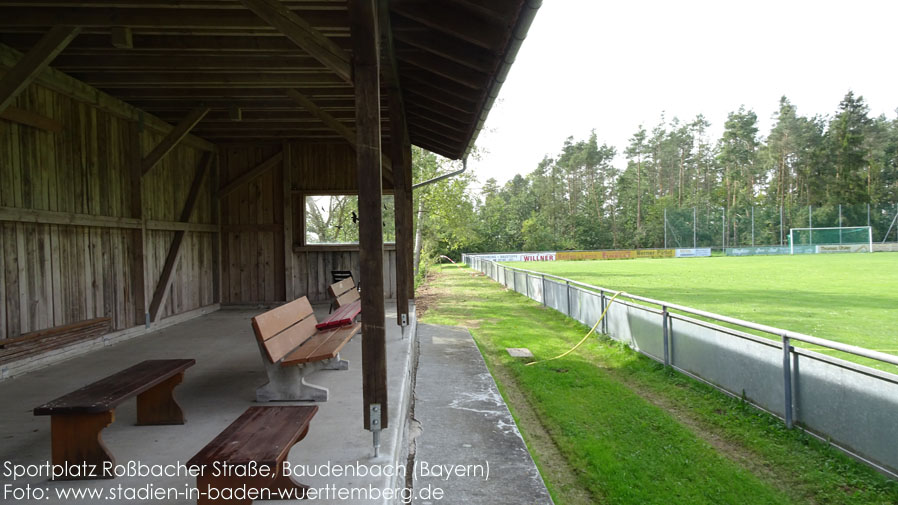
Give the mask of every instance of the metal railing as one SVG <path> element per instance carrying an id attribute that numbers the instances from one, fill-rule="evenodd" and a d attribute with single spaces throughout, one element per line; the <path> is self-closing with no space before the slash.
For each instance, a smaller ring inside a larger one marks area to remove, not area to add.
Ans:
<path id="1" fill-rule="evenodd" d="M 611 296 L 619 295 L 602 324 L 602 332 L 617 340 L 626 342 L 637 351 L 731 395 L 745 399 L 757 407 L 781 418 L 790 429 L 794 423 L 885 473 L 898 478 L 898 424 L 894 421 L 898 408 L 898 375 L 791 345 L 796 341 L 898 366 L 898 356 L 659 300 L 593 285 L 549 274 L 503 265 L 471 255 L 463 255 L 463 262 L 509 288 L 590 326 L 605 309 Z M 744 330 L 762 333 L 757 336 Z"/>

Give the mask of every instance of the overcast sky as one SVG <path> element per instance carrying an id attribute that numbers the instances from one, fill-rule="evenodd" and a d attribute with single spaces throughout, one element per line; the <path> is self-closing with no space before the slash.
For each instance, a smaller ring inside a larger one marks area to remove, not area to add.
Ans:
<path id="1" fill-rule="evenodd" d="M 727 114 L 743 104 L 758 114 L 762 136 L 768 135 L 780 96 L 786 95 L 802 115 L 833 114 L 849 88 L 866 99 L 872 114 L 894 118 L 898 100 L 898 0 L 795 1 L 673 0 L 544 0 L 477 143 L 488 152 L 481 161 L 468 164 L 481 183 L 492 176 L 502 182 L 519 173 L 530 173 L 545 155 L 555 155 L 569 135 L 582 140 L 595 128 L 599 141 L 622 149 L 641 123 L 651 130 L 664 112 L 668 120 L 675 116 L 688 121 L 701 112 L 712 123 L 711 138 L 719 137 Z"/>

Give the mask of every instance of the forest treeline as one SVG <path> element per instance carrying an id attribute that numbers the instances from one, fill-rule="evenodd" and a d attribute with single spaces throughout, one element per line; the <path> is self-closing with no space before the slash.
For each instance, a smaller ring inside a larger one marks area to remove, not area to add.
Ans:
<path id="1" fill-rule="evenodd" d="M 424 248 L 456 255 L 461 252 L 663 247 L 665 238 L 665 208 L 677 218 L 676 230 L 668 218 L 668 234 L 689 233 L 688 246 L 692 244 L 693 215 L 698 229 L 717 238 L 707 245 L 748 245 L 751 232 L 755 243 L 780 243 L 780 213 L 787 235 L 789 227 L 807 226 L 809 205 L 816 226 L 837 225 L 836 208 L 843 205 L 843 225 L 866 225 L 868 203 L 871 223 L 882 235 L 893 217 L 898 196 L 898 120 L 871 116 L 863 97 L 848 92 L 832 116 L 801 116 L 786 97 L 781 98 L 772 130 L 765 139 L 760 135 L 757 114 L 742 107 L 728 115 L 720 138 L 709 137 L 710 122 L 701 115 L 687 121 L 663 118 L 651 129 L 640 127 L 622 149 L 599 142 L 594 131 L 587 139 L 568 138 L 556 156 L 546 156 L 530 173 L 519 175 L 502 185 L 489 178 L 478 195 L 468 190 L 475 180 L 470 174 L 416 192 L 424 236 Z M 441 170 L 437 157 L 417 149 L 414 154 L 417 181 Z M 615 163 L 619 153 L 626 159 L 625 167 Z M 752 230 L 747 229 L 751 213 L 756 213 Z"/>

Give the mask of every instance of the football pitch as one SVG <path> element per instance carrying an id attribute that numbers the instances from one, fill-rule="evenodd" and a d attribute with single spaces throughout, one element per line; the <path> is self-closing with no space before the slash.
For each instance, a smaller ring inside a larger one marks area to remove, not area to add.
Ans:
<path id="1" fill-rule="evenodd" d="M 625 292 L 858 346 L 898 355 L 898 253 L 688 258 L 508 263 L 509 266 L 547 273 L 601 287 Z M 806 344 L 795 344 L 834 355 L 845 355 Z M 882 364 L 876 368 L 895 370 L 893 366 Z M 871 365 L 871 360 L 850 358 Z"/>

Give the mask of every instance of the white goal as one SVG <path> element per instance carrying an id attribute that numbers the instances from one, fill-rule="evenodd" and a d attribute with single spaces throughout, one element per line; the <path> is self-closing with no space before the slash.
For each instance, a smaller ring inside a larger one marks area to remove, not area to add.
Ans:
<path id="1" fill-rule="evenodd" d="M 791 228 L 789 236 L 790 254 L 815 253 L 858 252 L 873 252 L 872 239 L 872 226 L 859 226 L 857 227 L 830 227 L 808 228 Z"/>

